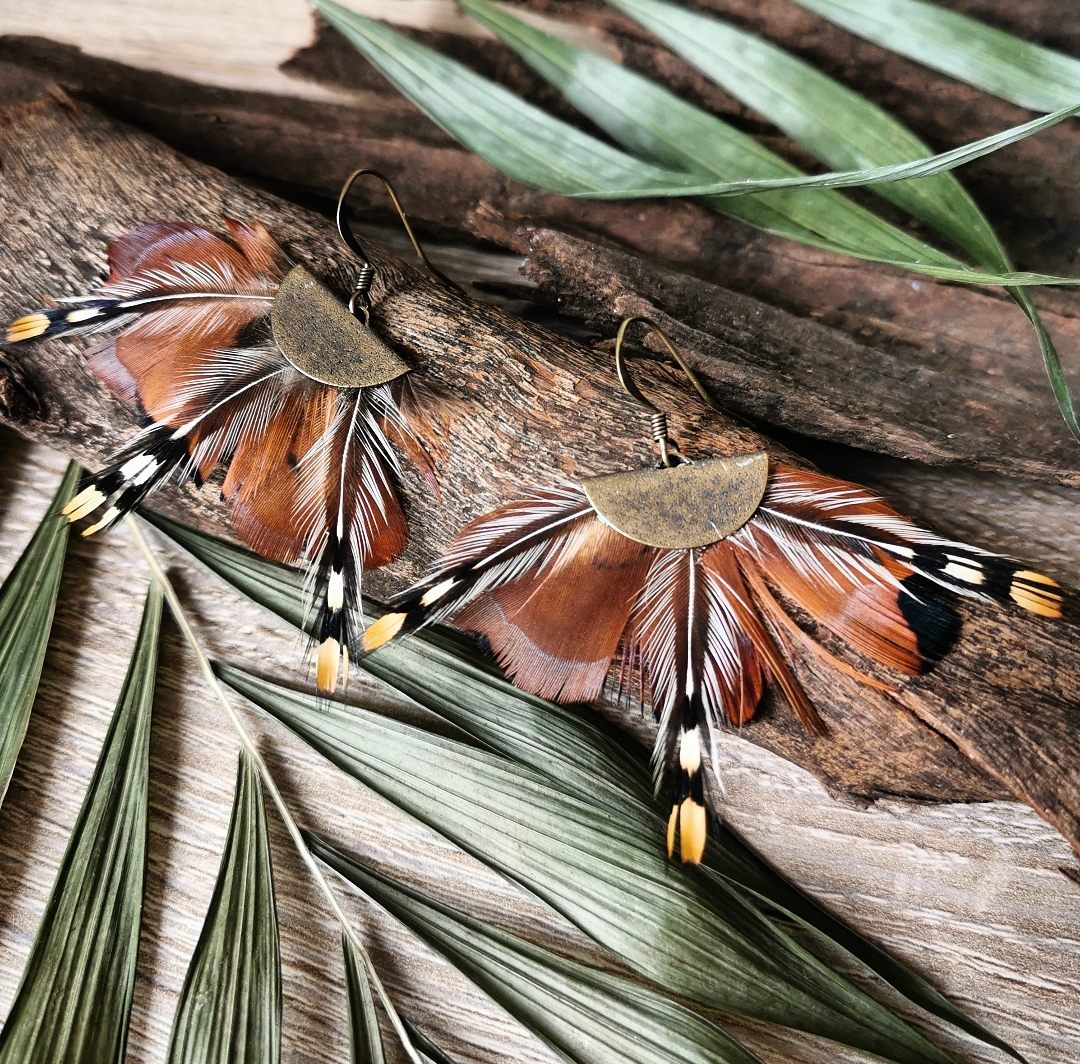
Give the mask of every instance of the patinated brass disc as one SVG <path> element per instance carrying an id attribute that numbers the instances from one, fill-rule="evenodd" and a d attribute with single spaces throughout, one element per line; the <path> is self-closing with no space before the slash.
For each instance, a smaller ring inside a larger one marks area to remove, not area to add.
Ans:
<path id="1" fill-rule="evenodd" d="M 683 549 L 709 546 L 729 536 L 745 524 L 755 512 L 765 494 L 769 464 L 764 452 L 749 455 L 710 459 L 672 467 L 645 469 L 588 478 L 581 482 L 588 499 L 600 517 L 615 530 L 634 541 L 658 548 Z"/>
<path id="2" fill-rule="evenodd" d="M 289 272 L 279 288 L 272 305 L 271 320 L 274 339 L 288 361 L 303 374 L 322 383 L 342 388 L 372 387 L 395 379 L 412 368 L 405 362 L 366 325 L 357 319 L 337 297 L 302 265 L 297 265 Z"/>

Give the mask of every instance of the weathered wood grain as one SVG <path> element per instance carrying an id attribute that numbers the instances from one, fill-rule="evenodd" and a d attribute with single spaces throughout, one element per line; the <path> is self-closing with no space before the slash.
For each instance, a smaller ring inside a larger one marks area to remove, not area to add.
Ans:
<path id="1" fill-rule="evenodd" d="M 469 216 L 472 232 L 528 256 L 524 273 L 569 316 L 583 319 L 603 333 L 610 333 L 623 315 L 646 314 L 655 317 L 701 371 L 709 387 L 724 407 L 770 428 L 940 465 L 958 461 L 958 451 L 983 456 L 978 466 L 1012 475 L 1074 483 L 1078 478 L 1045 457 L 1053 451 L 1058 425 L 1049 418 L 1038 429 L 1031 424 L 1032 410 L 1045 386 L 1034 389 L 995 381 L 991 398 L 986 378 L 914 364 L 884 350 L 858 343 L 839 331 L 793 315 L 752 298 L 597 243 L 549 229 L 524 227 L 486 206 Z M 1024 456 L 1000 441 L 1023 439 L 1034 448 Z"/>

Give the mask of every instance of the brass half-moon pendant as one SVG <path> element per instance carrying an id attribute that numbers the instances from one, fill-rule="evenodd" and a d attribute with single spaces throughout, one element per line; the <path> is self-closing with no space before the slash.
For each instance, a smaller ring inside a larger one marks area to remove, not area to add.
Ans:
<path id="1" fill-rule="evenodd" d="M 271 310 L 271 323 L 274 340 L 288 361 L 303 374 L 322 383 L 341 388 L 372 387 L 395 379 L 411 369 L 371 328 L 356 318 L 334 294 L 302 265 L 297 265 L 288 273 L 278 289 Z"/>
<path id="2" fill-rule="evenodd" d="M 704 548 L 726 538 L 745 524 L 757 509 L 765 493 L 769 466 L 767 455 L 761 452 L 742 456 L 716 458 L 674 466 L 630 471 L 584 479 L 581 484 L 591 504 L 602 520 L 624 536 L 649 546 L 666 549 Z"/>

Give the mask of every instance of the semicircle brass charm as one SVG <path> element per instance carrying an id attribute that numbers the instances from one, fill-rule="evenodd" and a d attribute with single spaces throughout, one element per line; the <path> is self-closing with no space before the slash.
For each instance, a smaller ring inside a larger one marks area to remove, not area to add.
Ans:
<path id="1" fill-rule="evenodd" d="M 413 368 L 404 361 L 365 324 L 356 318 L 334 294 L 301 264 L 291 269 L 279 287 L 272 305 L 271 322 L 274 340 L 288 361 L 300 372 L 321 383 L 341 388 L 371 387 L 390 382 Z"/>
<path id="2" fill-rule="evenodd" d="M 769 468 L 767 455 L 762 452 L 742 456 L 716 458 L 670 467 L 650 468 L 582 479 L 582 488 L 599 517 L 619 533 L 639 543 L 663 549 L 686 549 L 710 546 L 740 529 L 755 513 L 765 493 Z"/>

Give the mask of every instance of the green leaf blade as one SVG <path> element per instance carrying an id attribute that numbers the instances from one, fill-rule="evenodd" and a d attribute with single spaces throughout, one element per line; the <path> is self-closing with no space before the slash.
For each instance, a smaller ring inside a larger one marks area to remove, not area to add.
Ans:
<path id="1" fill-rule="evenodd" d="M 566 794 L 540 774 L 495 755 L 352 707 L 321 703 L 315 696 L 290 691 L 223 666 L 221 679 L 274 716 L 339 767 L 551 905 L 606 948 L 669 991 L 714 1008 L 796 1028 L 906 1064 L 953 1060 L 898 1018 L 819 962 L 766 920 L 756 908 L 736 892 L 665 860 L 660 823 Z"/>
<path id="2" fill-rule="evenodd" d="M 373 998 L 365 969 L 348 936 L 343 933 L 342 940 L 349 1019 L 350 1064 L 385 1064 L 382 1040 Z"/>
<path id="3" fill-rule="evenodd" d="M 678 1064 L 761 1064 L 757 1057 L 715 1025 L 650 990 L 623 979 L 576 963 L 429 899 L 416 890 L 394 882 L 355 861 L 314 836 L 307 836 L 312 852 L 368 896 L 378 902 L 565 1059 L 586 1064 L 652 1064 L 659 1059 Z"/>
<path id="4" fill-rule="evenodd" d="M 742 185 L 740 198 L 721 202 L 712 198 L 709 206 L 785 237 L 863 257 L 962 268 L 963 264 L 895 227 L 828 188 L 797 188 L 747 196 L 746 182 L 800 177 L 802 172 L 743 133 L 643 77 L 602 56 L 534 28 L 484 0 L 459 0 L 459 5 L 515 51 L 582 112 L 629 151 L 663 166 Z"/>
<path id="5" fill-rule="evenodd" d="M 658 0 L 611 0 L 613 5 L 643 25 L 704 74 L 778 126 L 789 137 L 836 171 L 856 171 L 918 160 L 933 155 L 928 146 L 879 107 L 789 53 L 755 35 L 722 22 Z M 932 226 L 982 262 L 1002 272 L 1009 269 L 991 229 L 973 201 L 950 173 L 880 186 L 874 190 Z"/>
<path id="6" fill-rule="evenodd" d="M 241 752 L 229 831 L 208 913 L 188 971 L 175 1014 L 168 1053 L 169 1064 L 276 1064 L 280 1056 L 282 994 L 278 929 L 270 851 L 260 779 L 247 753 Z"/>
<path id="7" fill-rule="evenodd" d="M 5 795 L 25 734 L 39 682 L 52 624 L 67 547 L 69 522 L 59 514 L 73 495 L 81 474 L 79 466 L 72 461 L 68 466 L 60 485 L 43 519 L 0 590 L 0 803 Z"/>
<path id="8" fill-rule="evenodd" d="M 124 1057 L 135 976 L 146 867 L 149 743 L 161 616 L 161 595 L 155 584 L 150 587 L 132 660 L 102 750 L 27 962 L 16 998 L 0 1036 L 0 1061 L 4 1064 L 120 1064 Z"/>
<path id="9" fill-rule="evenodd" d="M 1039 111 L 1052 111 L 1080 100 L 1080 60 L 1025 40 L 946 8 L 916 0 L 795 0 L 803 7 L 856 34 L 922 64 L 1026 108 Z"/>
<path id="10" fill-rule="evenodd" d="M 507 176 L 531 185 L 566 194 L 600 189 L 613 183 L 647 187 L 651 184 L 673 185 L 688 179 L 688 175 L 655 167 L 615 149 L 532 106 L 456 62 L 400 34 L 383 23 L 366 18 L 330 0 L 311 0 L 312 6 L 405 95 L 443 129 Z"/>

